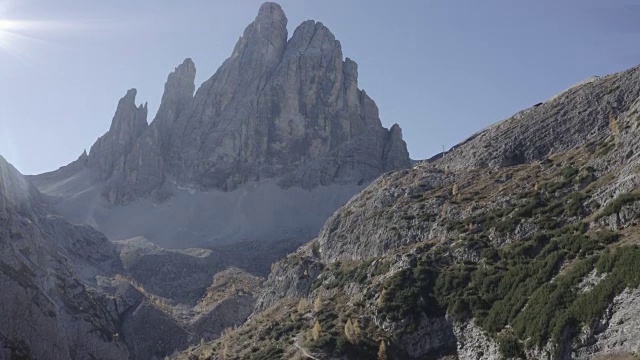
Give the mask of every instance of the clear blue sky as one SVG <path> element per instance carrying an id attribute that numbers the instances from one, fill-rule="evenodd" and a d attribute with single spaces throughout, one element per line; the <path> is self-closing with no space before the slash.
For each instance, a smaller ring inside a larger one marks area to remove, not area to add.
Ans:
<path id="1" fill-rule="evenodd" d="M 480 129 L 545 99 L 587 77 L 619 71 L 640 63 L 640 7 L 632 1 L 557 0 L 529 1 L 499 0 L 432 1 L 424 0 L 381 1 L 363 0 L 281 0 L 281 4 L 289 19 L 289 34 L 304 20 L 313 19 L 324 22 L 342 43 L 345 54 L 359 63 L 360 85 L 377 101 L 384 125 L 401 124 L 412 158 L 425 158 L 453 145 Z M 138 88 L 138 102 L 148 101 L 150 107 L 149 122 L 155 114 L 168 73 L 187 56 L 193 58 L 198 70 L 197 85 L 212 75 L 224 59 L 229 56 L 244 27 L 253 20 L 262 1 L 244 0 L 240 1 L 188 0 L 181 1 L 131 0 L 88 1 L 84 0 L 0 0 L 0 153 L 26 174 L 52 170 L 71 161 L 108 129 L 118 100 L 130 87 Z M 38 21 L 30 27 L 13 28 L 14 35 L 2 30 L 7 19 Z"/>

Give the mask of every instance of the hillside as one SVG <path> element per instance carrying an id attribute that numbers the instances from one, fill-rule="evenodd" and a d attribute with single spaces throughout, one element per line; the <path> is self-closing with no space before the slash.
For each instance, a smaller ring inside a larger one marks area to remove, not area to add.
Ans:
<path id="1" fill-rule="evenodd" d="M 158 359 L 203 341 L 217 338 L 224 329 L 241 324 L 251 313 L 263 280 L 233 266 L 233 260 L 226 259 L 224 254 L 199 249 L 173 250 L 163 249 L 141 238 L 112 243 L 105 236 L 89 226 L 72 224 L 56 213 L 52 204 L 11 165 L 0 156 L 0 285 L 0 317 L 3 321 L 0 331 L 0 359 Z"/>
<path id="2" fill-rule="evenodd" d="M 220 339 L 182 354 L 179 358 L 220 359 L 489 359 L 512 358 L 543 359 L 631 358 L 640 351 L 640 334 L 637 313 L 640 303 L 640 252 L 638 232 L 640 224 L 640 144 L 640 68 L 633 68 L 621 73 L 590 80 L 478 133 L 445 154 L 410 168 L 383 175 L 336 212 L 326 223 L 317 238 L 274 266 L 252 316 L 243 326 L 226 332 Z"/>

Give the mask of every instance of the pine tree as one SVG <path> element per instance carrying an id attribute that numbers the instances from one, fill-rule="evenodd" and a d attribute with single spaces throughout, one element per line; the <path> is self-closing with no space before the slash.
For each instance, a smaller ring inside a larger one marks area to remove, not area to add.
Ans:
<path id="1" fill-rule="evenodd" d="M 317 341 L 320 337 L 321 326 L 320 325 L 318 321 L 317 319 L 312 330 L 312 335 L 314 340 Z"/>
<path id="2" fill-rule="evenodd" d="M 382 307 L 382 306 L 384 303 L 384 298 L 386 295 L 386 291 L 387 290 L 383 289 L 377 301 L 377 303 L 378 307 Z"/>
<path id="3" fill-rule="evenodd" d="M 322 309 L 322 300 L 320 295 L 318 295 L 314 301 L 313 308 L 314 313 L 319 313 Z"/>
<path id="4" fill-rule="evenodd" d="M 297 307 L 297 311 L 301 314 L 305 314 L 307 312 L 308 308 L 309 305 L 307 300 L 305 299 L 307 298 L 301 298 L 299 302 Z"/>
<path id="5" fill-rule="evenodd" d="M 356 338 L 353 324 L 351 320 L 352 319 L 348 319 L 345 325 L 344 331 L 347 339 L 348 340 L 353 343 L 355 342 L 355 338 Z"/>
<path id="6" fill-rule="evenodd" d="M 610 114 L 609 117 L 609 126 L 611 134 L 615 136 L 616 135 L 617 135 L 619 131 L 617 118 L 612 114 Z"/>
<path id="7" fill-rule="evenodd" d="M 384 340 L 383 339 L 380 343 L 377 360 L 387 360 L 388 358 L 387 353 L 387 349 L 386 344 Z"/>
<path id="8" fill-rule="evenodd" d="M 356 342 L 358 342 L 360 338 L 361 334 L 361 330 L 360 327 L 359 322 L 356 318 L 353 322 L 353 326 L 355 338 Z"/>

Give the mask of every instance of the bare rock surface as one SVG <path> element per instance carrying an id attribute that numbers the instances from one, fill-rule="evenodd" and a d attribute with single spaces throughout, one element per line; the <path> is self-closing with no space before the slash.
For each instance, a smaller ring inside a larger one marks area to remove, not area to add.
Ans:
<path id="1" fill-rule="evenodd" d="M 0 294 L 0 318 L 4 320 L 0 330 L 0 359 L 30 358 L 41 359 L 81 359 L 88 358 L 119 359 L 128 358 L 130 354 L 126 344 L 116 336 L 119 328 L 99 295 L 90 290 L 88 283 L 94 281 L 97 273 L 110 275 L 123 269 L 113 246 L 105 237 L 91 228 L 72 225 L 47 211 L 50 207 L 36 189 L 25 180 L 13 167 L 0 157 L 0 282 L 2 290 Z"/>
<path id="2" fill-rule="evenodd" d="M 341 45 L 325 25 L 311 20 L 303 22 L 288 39 L 287 19 L 280 6 L 274 3 L 264 3 L 252 23 L 247 26 L 230 56 L 211 77 L 194 92 L 195 64 L 188 58 L 168 76 L 158 113 L 150 124 L 146 123 L 146 105 L 135 106 L 136 91 L 132 89 L 120 100 L 109 131 L 95 143 L 88 155 L 84 154 L 75 162 L 53 172 L 35 176 L 30 179 L 43 192 L 56 198 L 57 209 L 71 221 L 95 226 L 113 240 L 142 236 L 165 247 L 185 248 L 210 243 L 249 241 L 274 241 L 297 238 L 299 244 L 313 237 L 327 217 L 350 197 L 382 173 L 411 165 L 399 125 L 388 130 L 382 126 L 376 104 L 358 85 L 357 63 L 348 58 L 344 59 Z"/>
<path id="3" fill-rule="evenodd" d="M 638 272 L 640 213 L 640 68 L 636 68 L 587 81 L 477 133 L 442 156 L 380 176 L 333 214 L 313 240 L 274 265 L 248 321 L 239 328 L 195 351 L 181 353 L 177 359 L 219 357 L 229 350 L 248 358 L 262 353 L 249 351 L 245 344 L 277 350 L 286 358 L 356 359 L 381 357 L 391 359 L 519 359 L 630 359 L 638 355 Z"/>

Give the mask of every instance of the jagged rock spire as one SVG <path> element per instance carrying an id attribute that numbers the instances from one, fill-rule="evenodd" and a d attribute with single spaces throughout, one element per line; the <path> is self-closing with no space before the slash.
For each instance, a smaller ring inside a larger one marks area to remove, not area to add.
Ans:
<path id="1" fill-rule="evenodd" d="M 176 67 L 174 71 L 169 74 L 164 87 L 164 91 L 159 109 L 152 124 L 158 126 L 163 133 L 168 131 L 171 125 L 185 108 L 190 104 L 193 99 L 195 88 L 196 67 L 191 58 L 186 58 L 181 65 Z"/>
<path id="2" fill-rule="evenodd" d="M 116 161 L 121 158 L 124 154 L 128 153 L 135 142 L 145 130 L 147 126 L 147 115 L 148 109 L 146 104 L 138 106 L 135 105 L 136 89 L 130 89 L 123 98 L 120 99 L 109 131 L 98 139 L 91 148 L 88 161 L 88 165 L 96 169 L 102 179 L 107 179 L 111 176 Z"/>
<path id="3" fill-rule="evenodd" d="M 300 186 L 306 188 L 337 183 L 362 184 L 372 180 L 386 171 L 409 166 L 409 158 L 399 127 L 388 130 L 382 126 L 376 104 L 358 85 L 358 66 L 352 59 L 343 59 L 342 45 L 323 23 L 309 20 L 298 26 L 288 41 L 287 19 L 279 4 L 268 2 L 261 6 L 254 21 L 247 26 L 230 56 L 210 79 L 204 82 L 194 95 L 196 70 L 192 60 L 188 58 L 168 76 L 160 107 L 151 125 L 146 125 L 146 107 L 135 107 L 135 89 L 131 90 L 120 100 L 110 131 L 98 140 L 89 153 L 88 166 L 98 169 L 101 179 L 106 180 L 105 194 L 111 202 L 121 203 L 148 196 L 163 185 L 166 179 L 205 190 L 213 189 L 232 190 L 248 182 L 268 178 L 278 179 L 281 186 Z"/>

